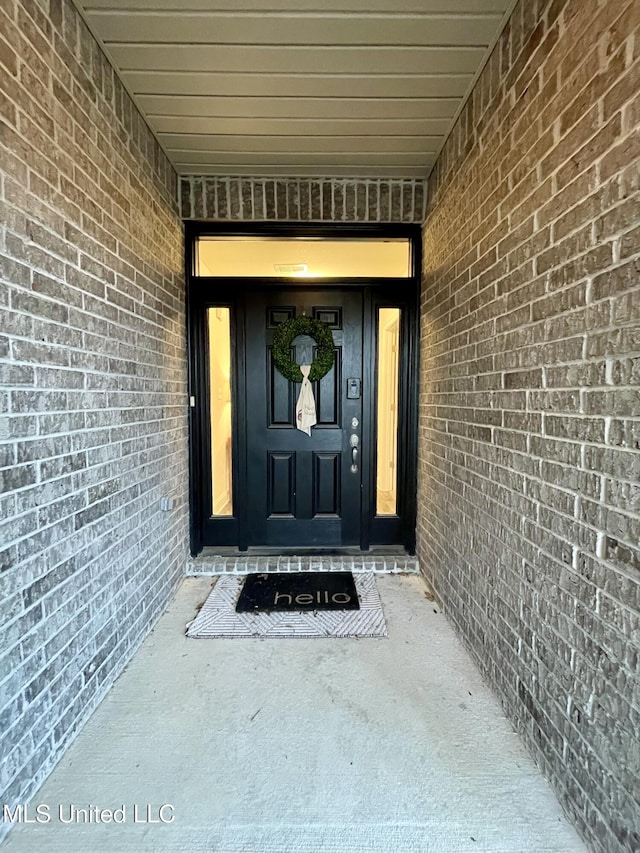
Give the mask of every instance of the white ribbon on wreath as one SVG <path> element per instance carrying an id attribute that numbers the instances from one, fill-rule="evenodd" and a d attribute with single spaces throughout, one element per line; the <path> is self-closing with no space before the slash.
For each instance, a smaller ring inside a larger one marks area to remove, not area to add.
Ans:
<path id="1" fill-rule="evenodd" d="M 317 422 L 316 409 L 312 386 L 308 377 L 312 365 L 300 365 L 300 370 L 303 377 L 301 387 L 296 406 L 296 427 L 311 437 L 311 429 Z"/>

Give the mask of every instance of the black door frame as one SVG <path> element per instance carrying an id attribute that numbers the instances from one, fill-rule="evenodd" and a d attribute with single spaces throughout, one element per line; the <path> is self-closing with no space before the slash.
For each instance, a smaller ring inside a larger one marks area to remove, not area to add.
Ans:
<path id="1" fill-rule="evenodd" d="M 189 413 L 189 486 L 191 555 L 201 552 L 214 524 L 216 545 L 246 550 L 247 540 L 244 485 L 246 481 L 246 403 L 238 380 L 245 375 L 244 352 L 244 319 L 238 311 L 238 293 L 247 288 L 285 288 L 293 283 L 290 278 L 215 278 L 194 276 L 197 237 L 202 236 L 271 237 L 320 237 L 332 239 L 364 239 L 407 238 L 411 246 L 412 276 L 405 278 L 305 278 L 306 283 L 329 287 L 334 286 L 362 288 L 364 299 L 363 350 L 374 354 L 375 321 L 378 308 L 388 306 L 402 307 L 402 347 L 400 365 L 410 380 L 401 384 L 398 471 L 398 522 L 388 517 L 374 517 L 375 503 L 373 494 L 376 450 L 373 439 L 376 399 L 374 392 L 365 397 L 368 412 L 363 411 L 362 447 L 367 448 L 367 465 L 363 465 L 362 490 L 371 500 L 361 502 L 361 548 L 366 551 L 373 545 L 390 544 L 403 546 L 409 554 L 415 553 L 417 465 L 419 306 L 421 260 L 421 230 L 419 225 L 381 224 L 343 225 L 339 224 L 263 223 L 222 223 L 186 221 L 185 226 L 185 262 Z M 232 420 L 234 517 L 209 520 L 211 463 L 208 436 L 210 424 L 206 366 L 205 309 L 217 305 L 232 306 L 232 337 L 237 341 L 233 358 L 232 382 L 233 416 Z M 367 358 L 363 365 L 363 388 L 375 389 L 375 358 Z M 384 542 L 385 537 L 390 538 L 394 521 L 393 543 Z"/>

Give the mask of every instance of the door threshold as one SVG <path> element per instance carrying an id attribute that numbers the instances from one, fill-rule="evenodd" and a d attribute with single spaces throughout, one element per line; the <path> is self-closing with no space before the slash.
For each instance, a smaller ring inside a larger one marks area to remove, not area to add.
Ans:
<path id="1" fill-rule="evenodd" d="M 404 557 L 411 556 L 403 546 L 373 546 L 367 550 L 363 550 L 357 547 L 335 548 L 300 547 L 296 548 L 258 547 L 250 547 L 245 552 L 233 547 L 205 546 L 197 556 L 205 558 L 214 556 L 231 557 L 266 557 L 283 556 L 287 557 L 296 556 L 312 557 L 317 556 L 349 556 L 354 557 L 397 556 Z"/>
<path id="2" fill-rule="evenodd" d="M 380 573 L 419 573 L 419 563 L 416 557 L 407 555 L 406 552 L 399 553 L 397 548 L 391 553 L 382 553 L 378 550 L 364 552 L 353 548 L 354 554 L 340 554 L 299 553 L 288 555 L 279 550 L 275 553 L 264 554 L 248 553 L 223 554 L 220 549 L 207 549 L 214 553 L 202 553 L 186 562 L 186 576 L 206 575 L 211 576 L 231 574 L 244 575 L 252 573 L 325 571 L 329 572 Z"/>

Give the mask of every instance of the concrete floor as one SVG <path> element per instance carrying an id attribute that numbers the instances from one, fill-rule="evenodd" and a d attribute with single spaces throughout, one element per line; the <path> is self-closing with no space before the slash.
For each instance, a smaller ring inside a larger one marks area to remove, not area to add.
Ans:
<path id="1" fill-rule="evenodd" d="M 389 628 L 389 639 L 334 640 L 187 640 L 182 629 L 210 590 L 210 578 L 187 579 L 169 609 L 32 803 L 50 806 L 50 824 L 16 826 L 3 846 L 3 853 L 106 853 L 348 853 L 467 853 L 571 853 L 585 850 L 491 694 L 445 620 L 426 597 L 422 579 L 414 576 L 386 576 L 377 578 Z M 68 818 L 69 807 L 115 809 L 124 805 L 125 823 L 60 823 L 58 806 Z M 170 804 L 162 815 L 173 823 L 134 823 L 134 804 L 142 821 L 150 804 L 150 817 L 157 820 L 159 805 Z"/>

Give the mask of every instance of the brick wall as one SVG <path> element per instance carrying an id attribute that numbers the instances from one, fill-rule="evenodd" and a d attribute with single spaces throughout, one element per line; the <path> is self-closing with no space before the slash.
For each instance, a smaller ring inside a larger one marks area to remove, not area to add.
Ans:
<path id="1" fill-rule="evenodd" d="M 420 432 L 418 554 L 447 612 L 592 849 L 605 852 L 640 850 L 640 683 L 638 675 L 640 636 L 640 125 L 640 4 L 631 0 L 523 0 L 516 8 L 431 176 L 424 241 L 425 277 L 422 298 L 422 370 Z"/>
<path id="2" fill-rule="evenodd" d="M 421 223 L 424 218 L 424 181 L 408 179 L 278 178 L 184 176 L 180 180 L 182 216 L 186 219 L 207 219 L 221 221 L 385 222 Z"/>
<path id="3" fill-rule="evenodd" d="M 158 616 L 184 570 L 186 555 L 186 390 L 181 227 L 176 208 L 176 176 L 68 0 L 3 0 L 0 12 L 0 310 L 2 317 L 0 340 L 0 484 L 0 802 L 25 800 L 44 778 Z M 173 496 L 178 507 L 168 514 L 158 511 L 161 495 Z"/>

